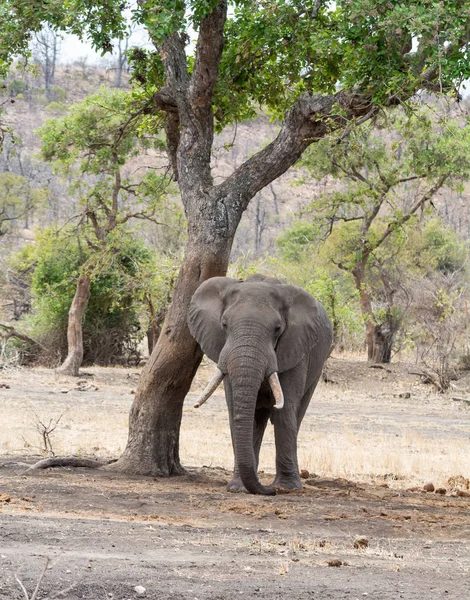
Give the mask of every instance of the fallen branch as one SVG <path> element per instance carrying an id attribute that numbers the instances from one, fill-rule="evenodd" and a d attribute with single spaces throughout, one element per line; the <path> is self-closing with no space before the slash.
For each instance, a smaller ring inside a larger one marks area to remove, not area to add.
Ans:
<path id="1" fill-rule="evenodd" d="M 41 343 L 25 334 L 21 333 L 12 326 L 0 323 L 0 328 L 6 332 L 4 333 L 0 333 L 0 338 L 6 341 L 10 338 L 14 337 L 21 340 L 33 345 L 37 346 L 43 350 L 47 350 Z"/>

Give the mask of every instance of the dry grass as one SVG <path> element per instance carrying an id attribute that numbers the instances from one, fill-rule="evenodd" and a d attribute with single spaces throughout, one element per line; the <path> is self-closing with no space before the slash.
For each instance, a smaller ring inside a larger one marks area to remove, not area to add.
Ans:
<path id="1" fill-rule="evenodd" d="M 441 396 L 424 394 L 422 401 L 394 401 L 394 393 L 383 394 L 383 385 L 379 379 L 380 393 L 367 381 L 360 383 L 360 391 L 337 386 L 320 386 L 304 420 L 299 440 L 299 467 L 322 477 L 343 477 L 359 481 L 373 481 L 379 478 L 396 487 L 407 487 L 432 481 L 435 486 L 444 486 L 450 476 L 470 474 L 470 453 L 467 448 L 470 432 L 469 412 Z M 0 410 L 5 424 L 0 435 L 0 454 L 37 454 L 43 444 L 37 430 L 37 417 L 45 421 L 64 415 L 50 439 L 55 454 L 112 456 L 120 453 L 126 445 L 129 408 L 133 398 L 129 392 L 137 383 L 125 369 L 91 369 L 100 391 L 60 393 L 62 388 L 74 386 L 73 380 L 57 381 L 49 371 L 17 371 L 7 377 L 12 389 L 0 391 Z M 181 437 L 181 455 L 183 463 L 189 466 L 206 466 L 232 468 L 233 460 L 226 407 L 223 397 L 216 396 L 200 409 L 193 409 L 194 398 L 188 399 L 185 405 Z M 261 453 L 260 469 L 270 473 L 274 472 L 275 452 L 272 426 L 268 425 Z M 204 374 L 197 382 L 198 387 L 207 378 Z"/>
<path id="2" fill-rule="evenodd" d="M 422 484 L 432 481 L 436 487 L 443 486 L 450 476 L 470 473 L 470 453 L 467 439 L 438 438 L 426 437 L 416 427 L 404 428 L 400 434 L 392 434 L 381 431 L 373 433 L 352 431 L 349 426 L 340 424 L 337 432 L 322 431 L 312 432 L 301 429 L 298 454 L 300 468 L 323 477 L 343 477 L 359 481 L 371 482 L 384 477 L 392 487 L 405 487 Z M 228 427 L 222 418 L 211 418 L 196 426 L 192 418 L 187 413 L 182 430 L 182 451 L 183 462 L 192 465 L 223 466 L 230 469 L 234 463 Z M 275 452 L 273 428 L 268 426 L 260 455 L 260 469 L 272 474 L 275 464 Z M 304 425 L 313 416 L 309 410 Z M 205 430 L 204 437 L 198 433 L 203 425 Z"/>

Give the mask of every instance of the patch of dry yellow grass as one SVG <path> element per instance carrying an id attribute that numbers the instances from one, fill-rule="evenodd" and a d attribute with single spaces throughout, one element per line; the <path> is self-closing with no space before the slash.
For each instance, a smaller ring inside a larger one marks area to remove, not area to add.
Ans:
<path id="1" fill-rule="evenodd" d="M 400 488 L 430 482 L 442 487 L 450 476 L 460 475 L 470 477 L 470 454 L 469 449 L 470 423 L 467 410 L 458 413 L 451 402 L 452 425 L 448 426 L 439 422 L 439 406 L 435 407 L 436 420 L 431 422 L 428 414 L 426 425 L 420 421 L 421 413 L 417 404 L 415 413 L 404 404 L 396 408 L 378 398 L 356 398 L 357 407 L 371 406 L 371 417 L 358 414 L 344 390 L 322 386 L 309 408 L 299 438 L 299 467 L 322 477 L 344 477 L 360 481 L 369 481 L 386 476 L 388 483 Z M 127 390 L 122 388 L 123 374 L 119 382 L 112 379 L 106 391 L 101 386 L 99 394 L 75 392 L 63 395 L 46 391 L 27 396 L 0 395 L 0 410 L 3 425 L 0 431 L 0 454 L 37 454 L 43 444 L 38 429 L 38 418 L 45 423 L 63 417 L 50 438 L 56 455 L 81 454 L 95 454 L 99 456 L 116 456 L 124 449 L 127 439 L 128 415 L 132 399 L 129 392 L 136 382 L 129 382 Z M 200 409 L 193 409 L 194 397 L 186 400 L 181 435 L 181 458 L 184 465 L 232 468 L 233 458 L 225 399 L 220 395 L 214 397 Z M 272 427 L 269 423 L 261 451 L 260 469 L 273 474 L 275 465 L 275 450 Z M 44 390 L 58 383 L 43 381 Z M 406 406 L 406 420 L 400 415 Z M 12 380 L 12 392 L 17 384 Z M 18 380 L 29 375 L 26 371 Z M 37 386 L 41 380 L 38 375 Z"/>

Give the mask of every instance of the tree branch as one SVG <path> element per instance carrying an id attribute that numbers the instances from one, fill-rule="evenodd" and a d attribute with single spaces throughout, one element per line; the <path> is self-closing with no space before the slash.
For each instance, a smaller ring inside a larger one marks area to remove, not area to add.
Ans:
<path id="1" fill-rule="evenodd" d="M 399 219 L 397 219 L 387 225 L 387 227 L 381 237 L 377 241 L 371 251 L 372 251 L 379 247 L 396 228 L 405 224 L 424 204 L 430 200 L 445 183 L 449 175 L 442 175 L 434 185 L 418 200 L 417 200 L 408 213 Z"/>
<path id="2" fill-rule="evenodd" d="M 168 112 L 167 119 L 165 126 L 167 145 L 167 152 L 173 174 L 174 181 L 178 181 L 178 175 L 177 152 L 180 139 L 180 126 L 179 117 L 177 112 Z"/>
<path id="3" fill-rule="evenodd" d="M 212 103 L 215 86 L 217 81 L 220 59 L 222 54 L 224 38 L 223 34 L 227 10 L 227 0 L 222 0 L 201 22 L 196 50 L 196 57 L 190 85 L 189 96 L 193 112 L 200 118 L 206 120 L 208 111 L 212 114 Z"/>
<path id="4" fill-rule="evenodd" d="M 350 120 L 360 120 L 364 117 L 371 118 L 377 111 L 368 98 L 359 94 L 341 92 L 330 96 L 303 94 L 288 112 L 278 136 L 267 146 L 247 160 L 224 182 L 216 187 L 220 198 L 226 196 L 234 189 L 237 202 L 241 202 L 244 211 L 252 197 L 263 188 L 288 170 L 300 157 L 305 149 L 312 143 L 317 141 L 338 127 L 345 126 Z M 342 109 L 343 115 L 333 114 L 334 106 Z"/>
<path id="5" fill-rule="evenodd" d="M 0 323 L 0 328 L 6 332 L 4 333 L 0 333 L 0 338 L 5 340 L 5 341 L 12 337 L 14 337 L 30 344 L 38 347 L 45 350 L 44 346 L 40 343 L 32 338 L 18 331 L 14 327 L 4 324 Z"/>

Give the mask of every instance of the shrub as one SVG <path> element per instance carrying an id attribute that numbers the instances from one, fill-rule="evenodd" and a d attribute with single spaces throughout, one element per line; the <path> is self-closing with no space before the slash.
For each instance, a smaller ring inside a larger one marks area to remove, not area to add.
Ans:
<path id="1" fill-rule="evenodd" d="M 68 110 L 68 105 L 62 102 L 52 101 L 45 108 L 46 111 L 54 115 L 61 115 L 65 114 Z"/>
<path id="2" fill-rule="evenodd" d="M 24 95 L 27 85 L 26 87 L 26 82 L 21 80 L 14 79 L 8 84 L 7 88 L 8 92 L 11 97 L 16 97 L 20 94 Z"/>
<path id="3" fill-rule="evenodd" d="M 84 364 L 108 364 L 139 360 L 137 348 L 144 334 L 139 321 L 142 294 L 137 289 L 144 284 L 139 276 L 140 270 L 150 271 L 154 262 L 152 254 L 140 241 L 125 234 L 115 236 L 106 251 L 95 257 L 70 231 L 62 236 L 48 230 L 39 240 L 37 246 L 29 246 L 15 258 L 16 268 L 22 268 L 29 263 L 35 264 L 31 282 L 33 298 L 33 311 L 28 323 L 30 335 L 48 349 L 39 360 L 52 366 L 57 364 L 67 355 L 67 330 L 68 314 L 75 291 L 77 278 L 82 269 L 90 268 L 92 272 L 91 293 L 83 324 Z"/>

